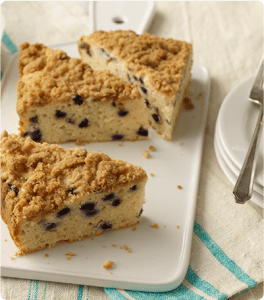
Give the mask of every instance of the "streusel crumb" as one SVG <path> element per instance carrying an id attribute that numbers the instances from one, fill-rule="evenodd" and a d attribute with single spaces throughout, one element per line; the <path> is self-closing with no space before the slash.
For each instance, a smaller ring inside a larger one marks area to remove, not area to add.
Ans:
<path id="1" fill-rule="evenodd" d="M 114 266 L 114 262 L 110 260 L 106 260 L 102 265 L 102 267 L 106 269 L 113 268 Z"/>
<path id="2" fill-rule="evenodd" d="M 75 256 L 77 255 L 71 252 L 68 253 L 66 253 L 65 256 Z"/>
<path id="3" fill-rule="evenodd" d="M 150 158 L 150 154 L 149 151 L 145 150 L 142 154 L 144 158 L 145 157 L 146 159 Z"/>
<path id="4" fill-rule="evenodd" d="M 184 97 L 183 102 L 183 103 L 185 110 L 190 110 L 194 108 L 194 105 L 189 97 Z"/>
<path id="5" fill-rule="evenodd" d="M 157 223 L 154 224 L 149 226 L 152 228 L 158 229 L 159 227 Z"/>

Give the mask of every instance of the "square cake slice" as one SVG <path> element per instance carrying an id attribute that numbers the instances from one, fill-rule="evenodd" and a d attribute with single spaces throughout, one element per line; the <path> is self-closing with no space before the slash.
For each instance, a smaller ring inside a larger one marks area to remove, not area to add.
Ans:
<path id="1" fill-rule="evenodd" d="M 54 50 L 42 44 L 35 44 L 31 45 L 25 42 L 20 46 L 19 61 L 19 73 L 20 79 L 17 86 L 17 112 L 19 116 L 20 133 L 24 136 L 28 135 L 36 142 L 61 143 L 69 141 L 92 142 L 119 140 L 131 140 L 146 139 L 148 135 L 148 125 L 144 100 L 136 87 L 112 74 L 108 70 L 100 71 L 93 71 L 89 65 L 76 58 L 71 58 L 63 51 L 58 49 Z"/>
<path id="2" fill-rule="evenodd" d="M 82 36 L 78 42 L 78 47 L 82 60 L 87 63 L 95 70 L 109 70 L 114 74 L 123 79 L 137 85 L 140 92 L 144 98 L 148 113 L 149 124 L 160 134 L 163 139 L 171 140 L 177 118 L 182 105 L 184 94 L 190 80 L 192 63 L 192 45 L 187 42 L 175 40 L 171 38 L 166 39 L 146 33 L 139 35 L 132 31 L 126 31 L 119 30 L 110 32 L 100 31 L 96 31 L 88 36 Z"/>
<path id="3" fill-rule="evenodd" d="M 100 152 L 88 152 L 83 148 L 77 147 L 66 150 L 60 146 L 34 142 L 29 137 L 25 138 L 14 134 L 8 134 L 5 130 L 1 137 L 2 148 L 1 153 L 1 212 L 2 218 L 7 225 L 11 236 L 21 253 L 27 253 L 53 246 L 59 242 L 81 240 L 86 236 L 101 235 L 105 230 L 125 228 L 129 226 L 136 225 L 139 221 L 145 201 L 145 185 L 147 181 L 147 174 L 141 167 L 116 159 L 112 159 L 107 155 Z"/>

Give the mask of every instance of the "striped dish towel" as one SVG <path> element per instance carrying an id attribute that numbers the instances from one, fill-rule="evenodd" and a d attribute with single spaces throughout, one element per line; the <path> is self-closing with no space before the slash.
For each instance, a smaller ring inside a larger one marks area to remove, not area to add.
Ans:
<path id="1" fill-rule="evenodd" d="M 236 205 L 227 191 L 227 182 L 218 165 L 213 149 L 213 139 L 206 134 L 206 144 L 203 161 L 203 166 L 195 219 L 190 262 L 183 282 L 174 290 L 167 292 L 157 293 L 134 291 L 68 284 L 21 279 L 2 277 L 1 284 L 1 290 L 2 298 L 6 300 L 53 300 L 116 299 L 149 299 L 174 299 L 181 300 L 185 299 L 198 300 L 202 299 L 215 300 L 223 300 L 246 291 L 263 281 L 263 223 L 262 210 L 249 202 L 244 205 Z M 9 57 L 18 51 L 17 45 L 13 42 L 5 30 L 2 36 L 2 71 L 4 72 Z M 207 184 L 209 175 L 215 180 L 208 189 Z"/>

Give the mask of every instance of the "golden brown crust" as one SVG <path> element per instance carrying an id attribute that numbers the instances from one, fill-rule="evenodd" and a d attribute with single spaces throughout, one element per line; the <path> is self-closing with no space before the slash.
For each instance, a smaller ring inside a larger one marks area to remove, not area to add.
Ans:
<path id="1" fill-rule="evenodd" d="M 71 97 L 77 94 L 84 99 L 89 98 L 89 101 L 122 101 L 130 99 L 139 99 L 140 95 L 136 87 L 112 74 L 108 71 L 93 71 L 88 64 L 84 63 L 79 59 L 75 58 L 71 58 L 63 51 L 58 49 L 53 50 L 39 43 L 31 45 L 26 42 L 20 46 L 19 61 L 19 71 L 20 79 L 17 86 L 18 101 L 17 102 L 17 110 L 19 115 L 25 113 L 29 107 L 36 106 L 41 106 L 54 103 L 63 102 L 67 103 L 72 101 Z"/>
<path id="2" fill-rule="evenodd" d="M 79 47 L 84 44 L 82 43 L 93 44 L 100 47 L 104 47 L 108 53 L 119 58 L 122 61 L 135 73 L 139 76 L 147 76 L 154 88 L 160 92 L 170 95 L 174 94 L 179 88 L 181 78 L 184 72 L 187 60 L 190 54 L 192 56 L 192 45 L 187 42 L 175 40 L 171 38 L 167 39 L 146 33 L 139 35 L 130 30 L 126 31 L 119 30 L 106 32 L 101 30 L 99 31 L 94 31 L 90 36 L 83 36 L 78 40 Z"/>
<path id="3" fill-rule="evenodd" d="M 124 162 L 120 160 L 112 159 L 107 155 L 102 153 L 88 152 L 83 148 L 79 148 L 65 149 L 59 146 L 45 143 L 40 144 L 32 141 L 29 137 L 25 138 L 3 131 L 1 138 L 1 165 L 2 199 L 6 214 L 13 227 L 16 227 L 23 220 L 32 220 L 54 211 L 72 201 L 76 201 L 88 194 L 96 192 L 112 192 L 115 187 L 138 182 L 147 177 L 146 172 L 140 167 Z M 74 189 L 74 193 L 69 193 L 69 189 Z"/>

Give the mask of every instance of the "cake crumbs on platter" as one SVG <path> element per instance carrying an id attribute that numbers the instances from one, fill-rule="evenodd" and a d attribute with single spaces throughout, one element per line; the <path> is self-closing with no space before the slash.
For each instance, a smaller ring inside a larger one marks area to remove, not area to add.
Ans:
<path id="1" fill-rule="evenodd" d="M 116 244 L 112 244 L 112 247 L 116 247 Z"/>
<path id="2" fill-rule="evenodd" d="M 143 157 L 146 157 L 144 158 L 148 159 L 150 158 L 150 154 L 148 150 L 146 150 L 142 153 Z"/>
<path id="3" fill-rule="evenodd" d="M 178 190 L 179 189 L 182 189 L 182 186 L 181 185 L 177 185 Z"/>
<path id="4" fill-rule="evenodd" d="M 123 145 L 124 144 L 119 144 L 119 147 L 122 147 Z"/>
<path id="5" fill-rule="evenodd" d="M 47 252 L 45 255 L 44 253 L 44 257 L 49 257 L 49 254 Z"/>
<path id="6" fill-rule="evenodd" d="M 138 230 L 137 229 L 137 227 L 135 227 L 131 230 L 134 231 Z"/>
<path id="7" fill-rule="evenodd" d="M 177 225 L 177 229 L 181 228 L 179 227 L 181 226 Z"/>
<path id="8" fill-rule="evenodd" d="M 106 260 L 102 265 L 102 267 L 106 269 L 113 268 L 114 266 L 114 262 L 110 260 Z"/>
<path id="9" fill-rule="evenodd" d="M 153 152 L 157 150 L 156 149 L 152 144 L 150 147 L 149 145 L 149 150 Z"/>
<path id="10" fill-rule="evenodd" d="M 129 253 L 131 253 L 131 249 L 126 245 L 123 245 L 124 249 Z"/>
<path id="11" fill-rule="evenodd" d="M 15 260 L 15 257 L 13 256 L 9 258 L 12 260 Z"/>
<path id="12" fill-rule="evenodd" d="M 103 248 L 107 248 L 107 246 L 102 246 Z"/>
<path id="13" fill-rule="evenodd" d="M 71 252 L 69 252 L 64 255 L 66 256 L 75 256 L 77 255 Z"/>
<path id="14" fill-rule="evenodd" d="M 152 228 L 158 229 L 159 227 L 157 223 L 154 224 L 149 226 Z"/>
<path id="15" fill-rule="evenodd" d="M 154 173 L 150 173 L 150 176 L 153 177 L 155 176 Z"/>
<path id="16" fill-rule="evenodd" d="M 201 92 L 197 95 L 196 100 L 199 100 L 202 96 L 202 92 Z"/>
<path id="17" fill-rule="evenodd" d="M 194 108 L 194 106 L 190 98 L 188 97 L 184 97 L 183 101 L 183 105 L 185 110 L 190 110 Z"/>
<path id="18" fill-rule="evenodd" d="M 123 247 L 121 246 L 117 247 L 120 249 L 123 249 Z"/>

